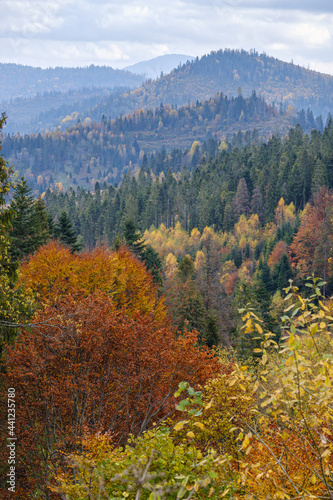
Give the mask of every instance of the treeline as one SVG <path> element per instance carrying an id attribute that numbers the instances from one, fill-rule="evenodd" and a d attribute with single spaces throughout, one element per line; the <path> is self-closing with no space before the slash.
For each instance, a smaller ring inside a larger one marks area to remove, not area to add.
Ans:
<path id="1" fill-rule="evenodd" d="M 221 93 L 208 101 L 200 102 L 180 108 L 161 104 L 157 109 L 139 110 L 131 115 L 121 116 L 113 120 L 103 116 L 101 122 L 95 123 L 88 118 L 65 131 L 34 135 L 8 135 L 3 138 L 3 150 L 5 155 L 18 171 L 27 178 L 32 186 L 41 192 L 48 187 L 54 187 L 55 182 L 60 182 L 67 187 L 72 184 L 86 185 L 93 179 L 101 181 L 117 183 L 121 180 L 125 168 L 132 172 L 141 165 L 144 152 L 159 150 L 163 144 L 169 151 L 177 147 L 190 147 L 196 139 L 203 140 L 214 135 L 218 139 L 237 130 L 256 127 L 259 132 L 267 134 L 277 129 L 287 130 L 292 122 L 292 117 L 278 112 L 253 92 L 250 98 L 246 99 L 240 93 L 237 98 L 229 99 Z M 69 116 L 67 122 L 71 123 L 75 117 Z"/>
<path id="2" fill-rule="evenodd" d="M 20 110 L 15 102 L 4 109 L 10 117 L 15 116 L 14 123 L 8 125 L 10 133 L 18 131 L 39 132 L 46 129 L 54 130 L 58 127 L 64 128 L 67 124 L 62 120 L 76 112 L 82 123 L 87 117 L 99 123 L 103 115 L 114 118 L 122 113 L 127 114 L 139 109 L 157 108 L 161 102 L 180 107 L 190 102 L 203 101 L 222 91 L 228 97 L 237 97 L 240 86 L 245 96 L 250 96 L 253 91 L 265 98 L 267 102 L 280 108 L 285 112 L 289 105 L 294 109 L 310 108 L 314 114 L 326 116 L 332 109 L 332 91 L 333 81 L 332 76 L 323 74 L 252 51 L 226 49 L 214 52 L 192 61 L 155 80 L 150 80 L 133 91 L 125 90 L 117 95 L 107 92 L 103 98 L 97 94 L 91 99 L 84 99 L 78 95 L 74 101 L 68 93 L 69 81 L 75 80 L 75 90 L 93 86 L 107 89 L 124 86 L 131 88 L 141 85 L 141 81 L 132 79 L 142 78 L 127 72 L 112 73 L 113 69 L 92 67 L 80 69 L 68 69 L 68 74 L 60 67 L 57 77 L 54 70 L 50 70 L 47 91 L 62 90 L 63 99 L 55 98 L 53 104 L 51 94 L 44 102 L 43 111 L 43 96 L 26 101 L 20 100 Z M 40 84 L 35 80 L 34 85 L 41 85 L 39 92 L 43 92 L 45 82 L 42 76 Z M 14 89 L 23 78 L 17 78 L 12 85 Z M 28 84 L 30 91 L 29 96 L 34 94 Z M 11 88 L 9 81 L 5 89 Z M 88 79 L 90 73 L 95 76 Z M 24 74 L 24 67 L 19 67 Z M 107 80 L 108 71 L 111 76 Z M 23 128 L 17 128 L 18 123 Z"/>
<path id="3" fill-rule="evenodd" d="M 13 99 L 3 104 L 3 108 L 7 111 L 8 119 L 4 129 L 7 134 L 16 134 L 19 130 L 21 135 L 26 134 L 42 133 L 46 131 L 58 129 L 64 130 L 70 126 L 77 123 L 78 119 L 83 116 L 82 122 L 87 115 L 86 110 L 97 105 L 100 102 L 104 102 L 105 98 L 112 96 L 114 107 L 114 114 L 119 115 L 128 109 L 123 97 L 124 92 L 130 88 L 122 87 L 113 87 L 113 89 L 92 87 L 92 88 L 85 87 L 77 89 L 71 89 L 65 92 L 55 90 L 47 92 L 39 93 L 30 97 Z"/>
<path id="4" fill-rule="evenodd" d="M 333 81 L 332 76 L 319 73 L 294 64 L 285 62 L 269 56 L 264 53 L 260 54 L 254 50 L 250 51 L 225 49 L 212 52 L 174 70 L 170 73 L 131 92 L 131 97 L 137 99 L 137 105 L 157 105 L 159 101 L 182 105 L 189 100 L 203 100 L 222 90 L 228 96 L 236 96 L 240 85 L 245 95 L 250 95 L 253 90 L 263 95 L 268 102 L 287 107 L 289 104 L 298 109 L 310 107 L 317 114 L 325 114 L 330 111 L 332 103 L 332 91 Z"/>
<path id="5" fill-rule="evenodd" d="M 246 135 L 235 135 L 233 149 L 220 149 L 215 159 L 208 155 L 216 150 L 217 143 L 209 141 L 205 144 L 206 152 L 202 158 L 199 145 L 195 145 L 192 152 L 193 174 L 186 168 L 176 175 L 171 172 L 171 160 L 181 165 L 181 153 L 168 156 L 165 151 L 153 156 L 143 158 L 143 164 L 137 176 L 126 175 L 119 188 L 96 183 L 93 193 L 80 188 L 58 193 L 47 189 L 44 199 L 52 215 L 59 214 L 63 209 L 67 210 L 76 227 L 77 233 L 82 235 L 87 249 L 101 242 L 111 243 L 116 235 L 121 233 L 124 220 L 132 218 L 142 232 L 153 225 L 157 227 L 162 223 L 167 227 L 173 227 L 178 220 L 188 232 L 197 227 L 201 232 L 205 226 L 214 226 L 217 231 L 229 231 L 242 215 L 257 214 L 262 225 L 274 219 L 274 211 L 281 197 L 289 204 L 293 202 L 297 212 L 303 208 L 320 186 L 333 187 L 333 135 L 331 120 L 323 132 L 313 131 L 310 136 L 304 134 L 299 126 L 292 129 L 284 140 L 274 135 L 267 143 L 246 145 Z"/>
<path id="6" fill-rule="evenodd" d="M 15 494 L 21 499 L 64 500 L 126 498 L 130 500 L 226 498 L 230 500 L 292 498 L 331 498 L 333 477 L 332 430 L 333 364 L 331 355 L 333 299 L 325 299 L 325 283 L 316 278 L 300 281 L 311 272 L 332 279 L 333 215 L 333 191 L 311 184 L 312 198 L 299 215 L 293 203 L 279 199 L 272 218 L 262 226 L 257 213 L 242 213 L 231 231 L 223 232 L 207 227 L 186 232 L 178 222 L 147 231 L 143 236 L 165 256 L 163 294 L 141 260 L 144 247 L 133 221 L 125 220 L 124 231 L 127 247 L 121 239 L 115 240 L 113 251 L 105 246 L 78 253 L 67 214 L 60 216 L 57 225 L 63 242 L 44 240 L 55 222 L 48 218 L 42 200 L 34 201 L 24 180 L 14 188 L 13 201 L 8 205 L 7 195 L 13 186 L 12 171 L 0 154 L 0 286 L 0 381 L 4 404 L 0 404 L 0 448 L 1 498 L 8 500 Z M 317 138 L 324 160 L 332 143 L 332 124 Z M 234 319 L 236 342 L 220 329 Z M 226 346 L 231 339 L 235 350 L 213 347 L 222 339 Z M 103 204 L 104 193 L 96 187 L 96 207 Z M 235 208 L 246 209 L 246 195 L 235 201 Z M 296 159 L 298 151 L 294 136 L 287 139 L 293 146 Z M 244 195 L 246 180 L 241 176 L 238 186 Z M 208 165 L 204 163 L 198 173 L 207 175 Z M 297 278 L 302 291 L 287 280 Z M 71 191 L 72 202 L 76 205 L 75 193 Z M 129 177 L 127 187 L 135 185 Z M 143 170 L 142 181 L 149 176 Z"/>
<path id="7" fill-rule="evenodd" d="M 120 70 L 105 66 L 99 66 L 91 65 L 87 67 L 67 68 L 60 67 L 43 69 L 38 67 L 8 63 L 0 63 L 0 101 L 8 101 L 17 97 L 30 97 L 39 93 L 50 92 L 54 91 L 59 92 L 66 92 L 70 90 L 95 87 L 99 88 L 128 87 L 132 88 L 142 84 L 142 76 L 124 70 Z"/>
<path id="8" fill-rule="evenodd" d="M 171 169 L 176 172 L 184 166 L 194 167 L 198 162 L 193 160 L 193 151 L 188 151 L 194 144 L 198 146 L 196 158 L 204 153 L 208 142 L 224 140 L 221 147 L 230 148 L 241 141 L 240 136 L 236 139 L 232 137 L 240 131 L 245 131 L 244 143 L 250 143 L 253 129 L 264 140 L 277 131 L 287 133 L 295 118 L 289 112 L 284 113 L 269 105 L 253 91 L 251 97 L 245 99 L 240 92 L 237 97 L 227 98 L 224 94 L 219 94 L 207 101 L 199 102 L 179 108 L 162 104 L 156 109 L 140 110 L 130 115 L 123 115 L 113 120 L 103 116 L 101 122 L 95 123 L 88 118 L 82 124 L 79 119 L 77 125 L 71 127 L 65 131 L 34 135 L 7 135 L 3 137 L 3 150 L 10 163 L 14 164 L 20 176 L 24 175 L 34 189 L 41 193 L 49 186 L 52 190 L 59 181 L 66 188 L 77 185 L 93 188 L 96 181 L 116 184 L 121 181 L 126 170 L 133 174 L 138 172 L 140 167 L 146 163 L 145 155 L 151 155 L 150 161 L 152 172 L 157 174 L 168 169 L 166 158 Z M 306 131 L 315 128 L 322 132 L 323 124 L 321 116 L 314 118 L 312 110 L 298 114 Z M 174 164 L 173 157 L 178 155 L 182 147 L 182 162 Z M 68 124 L 76 120 L 77 113 L 64 119 Z M 163 162 L 158 161 L 163 155 Z"/>

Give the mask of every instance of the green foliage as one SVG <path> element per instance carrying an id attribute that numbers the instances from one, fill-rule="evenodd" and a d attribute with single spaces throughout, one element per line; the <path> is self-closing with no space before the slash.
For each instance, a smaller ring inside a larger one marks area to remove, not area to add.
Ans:
<path id="1" fill-rule="evenodd" d="M 144 243 L 141 233 L 137 231 L 135 223 L 132 219 L 128 219 L 124 225 L 124 237 L 126 243 L 136 256 L 145 263 L 146 268 L 149 270 L 153 277 L 154 282 L 161 286 L 162 284 L 162 280 L 160 272 L 162 265 L 161 259 L 159 258 L 158 254 L 151 246 Z"/>
<path id="2" fill-rule="evenodd" d="M 12 223 L 12 228 L 10 232 L 11 244 L 10 249 L 10 253 L 13 259 L 20 260 L 38 249 L 41 245 L 45 244 L 50 236 L 48 222 L 48 216 L 44 202 L 41 199 L 35 200 L 25 178 L 21 178 L 14 187 L 12 200 L 10 205 L 15 214 Z"/>
<path id="3" fill-rule="evenodd" d="M 221 462 L 213 453 L 203 456 L 201 450 L 193 446 L 189 447 L 187 442 L 177 444 L 174 433 L 166 427 L 145 432 L 141 437 L 131 439 L 124 449 L 118 448 L 113 449 L 105 444 L 106 439 L 102 437 L 97 438 L 85 443 L 89 451 L 95 448 L 93 461 L 86 453 L 72 457 L 75 481 L 71 481 L 64 477 L 57 478 L 61 484 L 60 492 L 66 500 L 80 500 L 88 496 L 92 500 L 121 499 L 125 498 L 132 499 L 152 500 L 171 499 L 202 499 L 215 494 L 222 494 L 225 488 L 215 480 L 219 477 L 218 471 L 222 468 Z"/>
<path id="4" fill-rule="evenodd" d="M 56 228 L 56 233 L 60 238 L 63 243 L 71 247 L 72 252 L 79 251 L 82 247 L 79 241 L 72 223 L 66 211 L 63 211 L 57 223 Z"/>
<path id="5" fill-rule="evenodd" d="M 14 214 L 13 208 L 6 205 L 8 195 L 13 183 L 13 169 L 9 167 L 3 156 L 0 154 L 0 356 L 2 352 L 4 343 L 12 341 L 18 332 L 16 325 L 25 320 L 32 314 L 33 302 L 22 288 L 17 285 L 19 274 L 18 264 L 11 259 L 10 250 L 11 241 L 10 238 L 10 232 L 12 228 L 12 221 Z M 0 131 L 4 124 L 6 117 L 3 113 L 0 122 Z"/>
<path id="6" fill-rule="evenodd" d="M 144 250 L 145 246 L 142 240 L 142 236 L 137 230 L 135 222 L 131 219 L 127 219 L 124 225 L 124 237 L 127 244 L 136 256 L 141 256 Z"/>
<path id="7" fill-rule="evenodd" d="M 179 264 L 178 266 L 179 276 L 184 283 L 187 279 L 191 279 L 193 277 L 194 273 L 195 270 L 193 261 L 189 255 L 186 255 Z"/>

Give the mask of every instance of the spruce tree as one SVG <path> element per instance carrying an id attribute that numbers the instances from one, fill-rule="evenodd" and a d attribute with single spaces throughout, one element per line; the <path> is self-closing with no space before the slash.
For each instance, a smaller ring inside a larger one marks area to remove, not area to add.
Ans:
<path id="1" fill-rule="evenodd" d="M 7 197 L 12 186 L 13 169 L 9 167 L 3 156 L 0 154 L 0 357 L 1 355 L 4 342 L 9 342 L 14 339 L 17 332 L 15 325 L 26 320 L 32 313 L 32 300 L 26 296 L 25 291 L 17 285 L 18 277 L 18 263 L 11 258 L 10 251 L 10 234 L 14 211 L 12 207 L 7 205 Z M 5 123 L 6 116 L 3 113 L 0 118 L 0 131 Z"/>
<path id="2" fill-rule="evenodd" d="M 146 267 L 152 275 L 154 282 L 161 286 L 162 284 L 162 280 L 160 272 L 162 267 L 162 263 L 159 257 L 157 252 L 149 245 L 145 244 L 142 239 L 142 235 L 138 230 L 137 232 L 136 226 L 132 219 L 128 219 L 125 223 L 124 228 L 124 237 L 126 242 L 129 247 L 138 258 L 143 261 Z M 119 248 L 119 241 L 118 246 Z"/>
<path id="3" fill-rule="evenodd" d="M 124 234 L 125 240 L 127 244 L 133 252 L 133 253 L 140 258 L 144 250 L 145 246 L 144 242 L 142 241 L 142 237 L 141 233 L 137 231 L 135 223 L 132 219 L 128 219 L 124 225 Z"/>
<path id="4" fill-rule="evenodd" d="M 204 335 L 204 340 L 206 345 L 210 348 L 219 344 L 218 325 L 217 319 L 215 315 L 213 313 L 209 312 L 207 315 L 206 321 L 206 325 Z"/>
<path id="5" fill-rule="evenodd" d="M 12 221 L 12 228 L 10 232 L 11 242 L 10 253 L 13 259 L 19 260 L 35 251 L 49 239 L 49 230 L 47 218 L 48 217 L 45 204 L 40 198 L 36 201 L 32 195 L 32 191 L 26 180 L 22 177 L 16 185 L 13 192 L 13 197 L 10 205 L 15 214 Z"/>
<path id="6" fill-rule="evenodd" d="M 59 236 L 61 241 L 66 245 L 71 247 L 72 252 L 81 250 L 82 245 L 78 241 L 75 230 L 71 221 L 66 211 L 63 211 L 57 223 L 56 227 L 57 233 Z"/>
<path id="7" fill-rule="evenodd" d="M 286 254 L 284 254 L 281 259 L 279 263 L 276 271 L 277 281 L 277 286 L 280 291 L 289 286 L 289 279 L 293 279 L 293 273 L 288 258 Z"/>

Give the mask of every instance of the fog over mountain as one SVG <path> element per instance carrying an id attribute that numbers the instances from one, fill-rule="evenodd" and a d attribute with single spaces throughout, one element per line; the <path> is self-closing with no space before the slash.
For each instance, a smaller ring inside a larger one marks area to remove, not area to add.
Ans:
<path id="1" fill-rule="evenodd" d="M 149 78 L 155 78 L 160 77 L 161 73 L 168 73 L 175 68 L 179 66 L 179 64 L 184 64 L 188 61 L 191 61 L 195 58 L 192 56 L 180 54 L 166 54 L 168 55 L 161 56 L 151 59 L 147 61 L 143 61 L 130 66 L 125 67 L 124 69 L 136 74 L 142 74 Z"/>

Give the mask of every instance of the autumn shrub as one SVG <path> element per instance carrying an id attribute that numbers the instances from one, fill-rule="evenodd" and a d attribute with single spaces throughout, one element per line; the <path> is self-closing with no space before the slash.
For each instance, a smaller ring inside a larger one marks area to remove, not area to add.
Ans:
<path id="1" fill-rule="evenodd" d="M 17 436 L 22 447 L 19 456 L 23 481 L 28 492 L 36 491 L 48 498 L 48 478 L 51 471 L 57 470 L 62 461 L 60 452 L 78 449 L 85 428 L 92 432 L 112 432 L 116 443 L 125 442 L 129 434 L 140 435 L 155 422 L 159 421 L 174 411 L 174 392 L 179 382 L 185 378 L 195 385 L 203 384 L 215 373 L 219 371 L 218 361 L 210 351 L 197 348 L 197 334 L 189 332 L 181 336 L 154 321 L 153 315 L 146 316 L 136 312 L 131 318 L 124 309 L 115 310 L 112 297 L 103 292 L 95 292 L 85 297 L 69 294 L 57 303 L 45 305 L 35 316 L 29 329 L 23 330 L 17 340 L 14 348 L 8 348 L 6 358 L 7 373 L 5 382 L 15 389 L 20 402 L 17 418 Z"/>
<path id="2" fill-rule="evenodd" d="M 222 476 L 226 463 L 213 453 L 203 455 L 200 449 L 185 442 L 176 444 L 171 429 L 163 428 L 148 430 L 139 438 L 132 438 L 124 448 L 114 447 L 109 442 L 106 436 L 98 436 L 84 440 L 84 452 L 70 457 L 70 462 L 74 471 L 69 475 L 64 474 L 56 478 L 59 485 L 56 489 L 60 491 L 64 500 L 76 500 L 89 498 L 91 500 L 125 499 L 175 499 L 186 498 L 200 499 L 220 496 L 225 491 L 225 485 L 217 479 Z"/>
<path id="3" fill-rule="evenodd" d="M 264 340 L 260 349 L 260 360 L 255 371 L 252 367 L 236 367 L 233 377 L 236 381 L 242 375 L 247 383 L 257 392 L 258 404 L 252 422 L 243 419 L 234 431 L 238 433 L 241 453 L 237 461 L 240 473 L 239 487 L 249 499 L 295 499 L 316 498 L 331 499 L 333 494 L 333 409 L 332 400 L 333 361 L 331 350 L 333 346 L 332 333 L 333 320 L 321 294 L 318 281 L 306 283 L 311 293 L 308 299 L 301 296 L 296 287 L 288 286 L 286 300 L 292 302 L 286 309 L 283 318 L 283 335 L 280 347 L 276 344 L 269 332 L 263 335 Z M 246 332 L 255 336 L 262 330 L 255 313 L 248 311 L 243 316 Z"/>

